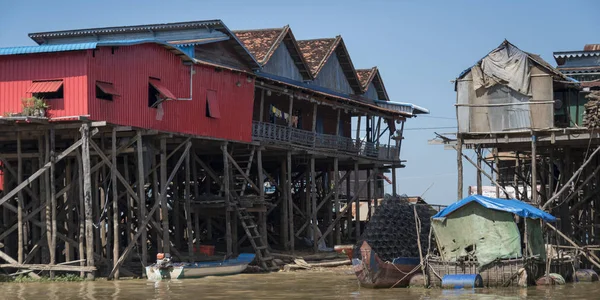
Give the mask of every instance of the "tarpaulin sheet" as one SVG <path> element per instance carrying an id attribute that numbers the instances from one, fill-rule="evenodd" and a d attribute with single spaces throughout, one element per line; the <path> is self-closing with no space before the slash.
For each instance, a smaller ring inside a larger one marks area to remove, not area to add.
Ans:
<path id="1" fill-rule="evenodd" d="M 501 211 L 509 212 L 525 218 L 541 219 L 547 222 L 555 222 L 556 218 L 550 214 L 543 211 L 524 202 L 513 199 L 504 199 L 492 198 L 480 195 L 472 195 L 448 206 L 444 209 L 433 216 L 434 219 L 446 217 L 462 207 L 472 202 L 476 202 L 486 208 Z"/>
<path id="2" fill-rule="evenodd" d="M 480 65 L 477 65 L 472 68 L 474 88 L 476 90 L 482 87 L 488 88 L 499 83 L 505 84 L 516 91 L 525 95 L 529 95 L 530 75 L 530 66 L 528 58 L 528 54 L 522 51 L 509 43 L 503 43 L 481 60 Z"/>
<path id="3" fill-rule="evenodd" d="M 469 202 L 461 209 L 444 219 L 433 219 L 432 225 L 441 256 L 446 261 L 456 261 L 470 255 L 476 257 L 479 269 L 498 259 L 522 258 L 521 243 L 521 237 L 512 213 L 488 209 L 474 202 Z"/>

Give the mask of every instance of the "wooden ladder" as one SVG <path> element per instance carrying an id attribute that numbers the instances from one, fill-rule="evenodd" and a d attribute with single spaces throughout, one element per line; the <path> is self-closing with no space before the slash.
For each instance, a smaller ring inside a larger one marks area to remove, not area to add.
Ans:
<path id="1" fill-rule="evenodd" d="M 254 217 L 244 208 L 236 204 L 235 208 L 237 212 L 237 215 L 246 234 L 255 252 L 257 260 L 260 266 L 266 271 L 278 269 L 277 265 L 274 262 L 269 250 L 266 242 L 266 238 L 261 235 L 257 225 L 254 220 Z"/>

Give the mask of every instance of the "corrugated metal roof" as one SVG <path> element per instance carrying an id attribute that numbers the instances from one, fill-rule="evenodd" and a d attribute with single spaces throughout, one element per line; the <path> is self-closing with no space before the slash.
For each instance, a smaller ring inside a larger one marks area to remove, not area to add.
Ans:
<path id="1" fill-rule="evenodd" d="M 95 49 L 100 46 L 129 46 L 147 43 L 152 43 L 160 45 L 166 48 L 186 61 L 193 61 L 193 58 L 184 51 L 176 46 L 162 41 L 147 39 L 142 39 L 140 40 L 124 40 L 108 41 L 85 43 L 62 44 L 52 45 L 26 46 L 16 47 L 0 48 L 0 55 L 21 55 L 25 54 L 48 53 L 56 52 L 77 51 Z"/>
<path id="2" fill-rule="evenodd" d="M 56 52 L 73 51 L 93 49 L 97 48 L 97 43 L 81 43 L 77 44 L 69 44 L 55 45 L 33 46 L 11 47 L 4 48 L 0 48 L 0 55 L 13 55 L 26 54 L 43 53 Z"/>
<path id="3" fill-rule="evenodd" d="M 167 43 L 174 45 L 178 47 L 190 46 L 199 45 L 217 42 L 229 40 L 230 39 L 229 35 L 224 37 L 213 37 L 194 39 L 187 40 L 173 41 L 167 41 Z"/>
<path id="4" fill-rule="evenodd" d="M 375 100 L 375 103 L 379 106 L 384 108 L 398 111 L 407 112 L 413 114 L 428 114 L 430 113 L 428 109 L 415 105 L 411 103 L 398 102 L 388 101 Z"/>
<path id="5" fill-rule="evenodd" d="M 61 80 L 53 80 L 49 81 L 34 81 L 27 91 L 29 93 L 48 93 L 55 92 L 59 90 L 63 83 L 63 81 Z"/>
<path id="6" fill-rule="evenodd" d="M 583 57 L 600 56 L 600 50 L 596 50 L 598 51 L 568 51 L 554 52 L 553 54 L 555 58 L 564 58 Z"/>

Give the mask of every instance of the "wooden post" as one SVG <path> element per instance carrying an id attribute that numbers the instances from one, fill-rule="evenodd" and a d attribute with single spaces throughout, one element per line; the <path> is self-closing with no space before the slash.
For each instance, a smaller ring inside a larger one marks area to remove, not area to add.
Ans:
<path id="1" fill-rule="evenodd" d="M 317 191 L 316 181 L 315 160 L 314 156 L 311 156 L 310 161 L 311 182 L 310 186 L 311 202 L 312 224 L 313 238 L 314 242 L 313 244 L 315 252 L 318 250 L 318 246 L 317 241 L 318 240 L 317 233 L 318 229 L 317 220 L 317 195 L 316 191 Z M 316 108 L 315 110 L 316 113 Z M 316 107 L 316 103 L 315 106 Z"/>
<path id="2" fill-rule="evenodd" d="M 537 154 L 536 137 L 535 133 L 532 132 L 531 141 L 531 145 L 532 155 L 531 160 L 532 170 L 531 168 L 532 174 L 531 180 L 532 196 L 532 201 L 535 205 L 539 205 L 540 204 L 538 200 L 537 181 Z"/>
<path id="3" fill-rule="evenodd" d="M 17 208 L 18 220 L 18 263 L 21 264 L 23 263 L 24 249 L 23 250 L 24 245 L 23 218 L 23 210 L 24 204 L 23 193 L 19 190 L 18 197 L 18 204 Z M 21 148 L 21 131 L 17 129 L 17 174 L 18 172 L 17 179 L 18 184 L 22 184 L 23 170 L 23 166 Z"/>
<path id="4" fill-rule="evenodd" d="M 294 221 L 294 212 L 293 199 L 291 191 L 292 187 L 292 179 L 291 175 L 292 171 L 291 151 L 287 151 L 286 156 L 287 165 L 286 170 L 286 181 L 285 179 L 286 184 L 284 185 L 285 189 L 285 193 L 287 194 L 288 208 L 288 222 L 289 238 L 290 250 L 293 252 L 295 248 Z"/>
<path id="5" fill-rule="evenodd" d="M 482 174 L 481 170 L 482 168 L 482 150 L 481 146 L 478 146 L 476 150 L 477 154 L 477 193 L 478 195 L 482 195 L 483 194 L 482 187 Z"/>
<path id="6" fill-rule="evenodd" d="M 396 172 L 396 168 L 392 167 L 391 169 L 392 175 L 392 192 L 393 196 L 396 196 L 397 194 L 397 181 Z"/>
<path id="7" fill-rule="evenodd" d="M 339 173 L 339 159 L 338 157 L 334 157 L 334 174 L 333 178 L 334 184 L 334 207 L 336 215 L 336 218 L 339 218 L 340 212 L 340 205 L 339 194 L 340 188 L 338 184 L 339 180 L 340 180 Z M 341 227 L 339 221 L 336 225 L 335 230 L 335 240 L 336 244 L 341 244 Z M 339 115 L 339 109 L 338 111 L 338 117 Z"/>
<path id="8" fill-rule="evenodd" d="M 367 197 L 368 205 L 367 216 L 367 220 L 370 220 L 371 214 L 371 201 L 373 197 L 374 199 L 372 192 L 372 182 L 370 181 L 368 182 L 367 183 Z M 366 173 L 367 178 L 370 178 L 371 174 L 371 170 L 367 168 Z"/>
<path id="9" fill-rule="evenodd" d="M 498 148 L 494 148 L 493 150 L 494 162 L 494 169 L 496 176 L 496 181 L 500 183 L 501 176 L 500 172 L 499 163 L 499 153 Z M 501 198 L 500 193 L 500 189 L 497 185 L 496 190 L 496 196 L 497 198 Z"/>
<path id="10" fill-rule="evenodd" d="M 346 235 L 348 240 L 351 240 L 352 226 L 352 210 L 347 208 L 346 213 Z M 352 181 L 350 177 L 352 175 L 348 175 L 348 179 L 346 181 L 346 200 L 347 206 L 351 207 L 352 205 L 350 198 L 351 200 L 351 183 Z M 345 173 L 348 173 L 352 171 L 347 169 Z"/>
<path id="11" fill-rule="evenodd" d="M 174 236 L 173 245 L 177 250 L 181 249 L 181 239 L 183 235 L 181 231 L 180 214 L 180 182 L 181 184 L 180 176 L 180 172 L 178 172 L 175 177 L 172 187 L 173 187 L 172 197 L 172 214 L 173 218 Z"/>
<path id="12" fill-rule="evenodd" d="M 289 210 L 288 206 L 289 204 L 287 188 L 287 164 L 285 159 L 281 160 L 280 171 L 281 193 L 282 200 L 281 209 L 281 222 L 280 226 L 281 238 L 281 242 L 286 250 L 289 250 L 290 244 L 289 240 L 290 236 L 289 235 Z M 263 175 L 260 171 L 262 167 L 259 164 L 258 168 L 259 172 L 259 178 Z"/>
<path id="13" fill-rule="evenodd" d="M 190 159 L 190 151 L 186 152 L 185 161 L 185 209 L 186 223 L 189 261 L 192 262 L 193 260 L 193 233 L 192 228 L 191 205 L 191 193 L 190 189 L 191 173 L 190 166 L 191 168 Z M 191 147 L 191 141 L 188 141 L 189 147 Z"/>
<path id="14" fill-rule="evenodd" d="M 82 173 L 83 180 L 84 200 L 85 212 L 86 252 L 87 266 L 90 267 L 95 266 L 94 255 L 93 225 L 92 218 L 92 190 L 90 161 L 89 142 L 89 124 L 84 123 L 81 128 L 82 138 L 82 155 L 83 175 Z M 94 272 L 89 272 L 87 275 L 88 279 L 94 279 Z"/>
<path id="15" fill-rule="evenodd" d="M 50 170 L 50 190 L 52 222 L 52 241 L 50 247 L 52 248 L 51 257 L 51 264 L 56 264 L 56 251 L 57 235 L 56 237 L 57 229 L 57 215 L 56 208 L 57 204 L 56 199 L 56 194 L 55 173 L 56 169 L 55 164 L 56 160 L 55 145 L 55 134 L 54 127 L 50 127 L 50 163 L 51 161 Z M 54 272 L 50 271 L 50 277 L 53 278 L 54 276 Z"/>
<path id="16" fill-rule="evenodd" d="M 170 253 L 170 240 L 169 227 L 168 204 L 168 200 L 166 195 L 160 195 L 161 197 L 162 226 L 163 234 L 163 253 Z M 161 160 L 160 161 L 160 172 L 161 190 L 167 191 L 169 183 L 167 181 L 167 155 L 166 138 L 161 136 L 160 143 L 161 148 L 160 153 Z"/>
<path id="17" fill-rule="evenodd" d="M 514 185 L 516 190 L 515 191 L 515 196 L 517 200 L 521 200 L 522 199 L 521 194 L 519 188 L 519 178 L 518 174 L 520 173 L 520 160 L 519 153 L 517 152 L 515 152 L 515 157 L 514 176 Z M 525 190 L 525 195 L 527 192 L 525 188 Z"/>
<path id="18" fill-rule="evenodd" d="M 361 115 L 357 116 L 357 123 L 356 136 L 356 140 L 359 141 L 360 141 L 360 133 L 361 121 L 362 117 L 360 116 Z"/>
<path id="19" fill-rule="evenodd" d="M 137 157 L 138 196 L 139 198 L 138 209 L 139 213 L 138 220 L 138 228 L 141 232 L 140 238 L 141 258 L 143 266 L 145 267 L 148 261 L 147 252 L 147 243 L 148 239 L 147 234 L 147 228 L 141 223 L 144 217 L 146 217 L 146 207 L 145 180 L 144 168 L 143 149 L 143 143 L 141 131 L 137 131 L 136 135 L 137 135 L 136 147 Z M 146 276 L 144 267 L 142 270 L 142 275 Z M 155 188 L 157 184 L 155 180 L 154 181 Z M 154 179 L 156 178 L 156 173 L 154 173 Z M 137 241 L 131 241 L 135 243 Z M 115 259 L 116 262 L 116 256 Z"/>
<path id="20" fill-rule="evenodd" d="M 554 148 L 550 148 L 550 153 L 549 157 L 548 170 L 549 170 L 548 175 L 548 189 L 547 194 L 546 201 L 551 198 L 554 192 Z"/>
<path id="21" fill-rule="evenodd" d="M 133 242 L 133 230 L 134 210 L 135 204 L 133 198 L 126 194 L 126 199 L 125 203 L 127 203 L 127 220 L 126 225 L 127 223 L 126 230 L 127 244 Z M 128 167 L 129 163 L 128 162 L 128 157 L 126 154 L 123 158 L 123 166 L 124 176 L 127 182 L 130 182 L 130 179 Z"/>
<path id="22" fill-rule="evenodd" d="M 160 188 L 159 187 L 159 173 L 156 169 L 152 174 L 152 181 L 153 199 L 155 203 L 160 198 L 159 193 Z M 160 228 L 155 229 L 154 237 L 156 241 L 157 249 L 163 249 L 163 244 L 162 246 L 163 241 L 160 235 Z M 157 222 L 161 221 L 160 217 L 161 213 L 159 209 L 157 209 L 154 217 Z M 154 155 L 152 161 L 152 165 L 158 169 L 159 163 Z"/>
<path id="23" fill-rule="evenodd" d="M 196 246 L 199 250 L 200 242 L 200 210 L 197 206 L 193 209 L 194 213 L 194 223 L 195 243 Z M 194 185 L 193 184 L 194 190 L 194 197 L 195 201 L 198 201 L 200 196 L 199 189 L 199 184 L 198 180 L 199 180 L 197 169 L 197 165 L 194 161 L 191 166 L 192 170 L 192 173 Z M 208 176 L 205 180 L 207 182 L 209 181 Z M 208 230 L 208 221 L 207 223 L 207 232 Z"/>
<path id="24" fill-rule="evenodd" d="M 229 175 L 230 175 L 229 168 L 228 156 L 227 143 L 224 143 L 221 147 L 223 158 L 223 189 L 225 201 L 226 211 L 226 231 L 227 257 L 229 257 L 233 252 L 232 230 L 231 225 L 231 220 L 230 197 L 230 191 L 229 184 L 230 180 Z M 234 242 L 237 244 L 237 241 Z"/>
<path id="25" fill-rule="evenodd" d="M 462 159 L 463 155 L 462 151 L 463 147 L 463 140 L 461 135 L 457 133 L 457 164 L 458 180 L 457 193 L 458 199 L 456 200 L 460 200 L 463 199 L 463 166 Z"/>
<path id="26" fill-rule="evenodd" d="M 354 170 L 355 184 L 354 188 L 355 192 L 354 198 L 355 196 L 355 217 L 356 221 L 355 224 L 356 228 L 355 229 L 355 236 L 357 242 L 360 237 L 361 232 L 360 213 L 360 197 L 359 192 L 360 194 L 359 188 L 360 184 L 359 171 L 359 167 L 358 162 L 354 162 Z"/>
<path id="27" fill-rule="evenodd" d="M 293 95 L 290 95 L 289 98 L 289 108 L 288 112 L 289 116 L 288 123 L 288 127 L 292 127 L 292 116 L 294 103 L 294 99 Z"/>
<path id="28" fill-rule="evenodd" d="M 264 122 L 263 117 L 264 119 L 264 104 L 265 90 L 263 89 L 261 89 L 260 103 L 259 112 L 259 122 Z"/>
<path id="29" fill-rule="evenodd" d="M 79 215 L 78 214 L 79 222 L 79 233 L 78 242 L 79 258 L 83 260 L 86 254 L 84 243 L 86 231 L 85 225 L 85 213 L 84 209 L 85 205 L 84 202 L 85 195 L 84 186 L 84 182 L 83 178 L 85 174 L 83 170 L 83 161 L 81 153 L 78 151 L 76 151 L 76 156 L 78 168 L 78 183 L 79 209 L 78 207 Z M 80 266 L 84 266 L 87 261 L 80 261 Z M 85 272 L 80 272 L 80 276 L 82 279 L 85 275 Z"/>
<path id="30" fill-rule="evenodd" d="M 323 186 L 323 190 L 322 195 L 328 195 L 331 193 L 332 183 L 331 177 L 332 173 L 329 168 L 324 172 L 326 176 L 322 177 Z M 334 218 L 333 215 L 333 201 L 328 198 L 326 207 L 327 211 L 327 221 L 326 223 L 328 227 Z M 334 246 L 334 241 L 335 235 L 333 231 L 328 237 L 328 243 L 330 246 Z M 336 184 L 337 187 L 337 183 Z"/>
<path id="31" fill-rule="evenodd" d="M 116 127 L 112 127 L 112 138 L 111 149 L 112 165 L 111 172 L 112 194 L 113 222 L 113 267 L 114 267 L 119 256 L 119 238 L 120 234 L 119 229 L 119 224 L 118 197 L 118 185 L 116 173 L 117 171 L 117 152 Z M 119 277 L 119 269 L 115 273 L 115 278 L 118 279 Z"/>

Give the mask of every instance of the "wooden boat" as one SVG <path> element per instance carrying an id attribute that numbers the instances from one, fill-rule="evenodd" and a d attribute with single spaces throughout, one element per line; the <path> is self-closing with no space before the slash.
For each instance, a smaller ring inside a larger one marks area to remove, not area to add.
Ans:
<path id="1" fill-rule="evenodd" d="M 238 274 L 245 270 L 250 262 L 254 260 L 256 254 L 246 253 L 240 254 L 237 258 L 220 261 L 206 262 L 180 263 L 172 263 L 168 254 L 159 253 L 157 256 L 157 263 L 151 265 L 146 267 L 146 272 L 148 280 L 174 279 L 195 278 L 210 276 L 220 276 Z"/>
<path id="2" fill-rule="evenodd" d="M 421 267 L 419 269 L 420 262 L 420 258 L 404 257 L 395 258 L 392 262 L 384 261 L 373 251 L 368 243 L 364 241 L 360 248 L 361 254 L 361 258 L 356 258 L 352 259 L 353 268 L 361 286 L 369 288 L 377 288 L 408 287 L 411 277 L 415 274 L 420 274 Z"/>

